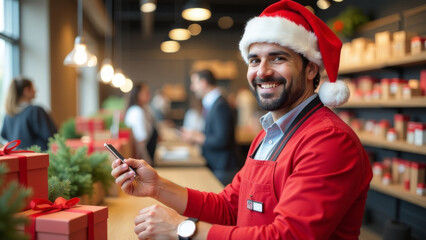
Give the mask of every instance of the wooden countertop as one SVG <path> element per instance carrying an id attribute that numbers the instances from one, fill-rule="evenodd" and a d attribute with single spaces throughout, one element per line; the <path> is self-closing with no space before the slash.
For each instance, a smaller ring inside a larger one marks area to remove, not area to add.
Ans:
<path id="1" fill-rule="evenodd" d="M 119 196 L 117 197 L 106 197 L 103 205 L 108 206 L 109 211 L 108 222 L 108 239 L 115 240 L 129 240 L 138 239 L 134 232 L 134 219 L 142 208 L 152 205 L 159 202 L 150 198 L 144 198 L 129 196 L 120 191 Z M 181 167 L 179 168 L 158 168 L 157 170 L 160 176 L 164 177 L 180 185 L 203 191 L 220 192 L 224 187 L 217 179 L 207 167 L 193 167 L 191 168 Z"/>
<path id="2" fill-rule="evenodd" d="M 154 162 L 156 167 L 187 167 L 202 166 L 206 166 L 206 160 L 202 156 L 200 147 L 186 143 L 182 142 L 174 141 L 165 141 L 157 143 Z"/>

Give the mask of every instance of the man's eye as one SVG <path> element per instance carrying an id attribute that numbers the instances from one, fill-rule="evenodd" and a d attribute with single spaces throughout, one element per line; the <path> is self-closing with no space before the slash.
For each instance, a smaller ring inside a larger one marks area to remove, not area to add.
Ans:
<path id="1" fill-rule="evenodd" d="M 254 58 L 250 59 L 249 60 L 250 65 L 251 64 L 255 64 L 259 62 L 259 60 Z"/>
<path id="2" fill-rule="evenodd" d="M 281 56 L 277 56 L 273 58 L 273 61 L 285 61 L 286 59 L 286 58 Z"/>

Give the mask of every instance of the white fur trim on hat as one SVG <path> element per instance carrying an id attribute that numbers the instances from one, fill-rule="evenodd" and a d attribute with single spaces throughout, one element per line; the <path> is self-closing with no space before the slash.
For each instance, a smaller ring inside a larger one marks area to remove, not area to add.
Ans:
<path id="1" fill-rule="evenodd" d="M 287 47 L 298 53 L 303 54 L 306 58 L 320 66 L 321 71 L 324 67 L 321 54 L 318 48 L 317 38 L 315 33 L 307 30 L 303 27 L 283 17 L 255 17 L 247 23 L 244 34 L 240 42 L 239 47 L 243 58 L 246 63 L 248 63 L 248 51 L 251 44 L 258 42 L 276 43 L 282 46 Z"/>
<path id="2" fill-rule="evenodd" d="M 323 82 L 320 87 L 318 93 L 321 101 L 327 106 L 332 107 L 336 107 L 341 105 L 345 103 L 349 99 L 350 93 L 350 92 L 345 82 L 340 80 L 338 80 L 333 83 L 332 83 L 328 81 Z"/>

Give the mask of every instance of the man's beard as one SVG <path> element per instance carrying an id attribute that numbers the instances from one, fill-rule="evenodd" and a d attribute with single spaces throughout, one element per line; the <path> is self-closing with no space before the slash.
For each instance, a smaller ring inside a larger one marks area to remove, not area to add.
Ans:
<path id="1" fill-rule="evenodd" d="M 299 91 L 291 93 L 291 91 L 294 81 L 303 81 L 305 77 L 301 75 L 299 79 L 293 79 L 289 84 L 288 88 L 286 88 L 287 83 L 288 83 L 287 79 L 282 77 L 278 78 L 268 78 L 266 79 L 256 78 L 253 80 L 250 88 L 254 95 L 258 103 L 259 107 L 267 111 L 276 111 L 284 108 L 289 106 L 300 98 L 304 90 L 305 86 L 303 85 Z M 277 83 L 283 86 L 283 90 L 277 99 L 272 99 L 274 94 L 262 94 L 262 99 L 257 90 L 257 84 L 262 83 L 268 83 L 266 82 Z M 292 95 L 290 100 L 290 95 Z"/>

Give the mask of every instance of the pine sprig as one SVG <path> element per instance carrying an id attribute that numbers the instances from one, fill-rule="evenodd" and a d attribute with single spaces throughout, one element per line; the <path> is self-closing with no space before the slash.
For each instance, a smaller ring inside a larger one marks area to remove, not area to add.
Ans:
<path id="1" fill-rule="evenodd" d="M 60 181 L 69 180 L 71 184 L 70 189 L 70 197 L 78 197 L 88 193 L 89 197 L 93 192 L 92 178 L 91 173 L 91 167 L 87 157 L 87 148 L 80 148 L 74 151 L 69 147 L 66 144 L 65 138 L 57 134 L 50 141 L 49 159 L 50 165 L 48 169 L 48 173 L 49 177 L 56 176 Z M 52 148 L 53 143 L 56 143 L 57 149 L 56 153 L 53 153 Z"/>
<path id="2" fill-rule="evenodd" d="M 5 239 L 12 240 L 23 240 L 29 238 L 16 230 L 17 226 L 26 224 L 28 220 L 27 218 L 14 216 L 17 213 L 22 210 L 25 203 L 26 198 L 31 195 L 31 189 L 27 189 L 23 188 L 16 182 L 11 182 L 0 194 L 0 236 Z M 0 185 L 3 185 L 4 180 L 3 179 L 4 174 L 7 172 L 7 168 L 5 164 L 0 164 Z"/>
<path id="3" fill-rule="evenodd" d="M 51 176 L 48 180 L 49 195 L 48 197 L 50 201 L 54 202 L 58 197 L 62 197 L 66 199 L 70 198 L 71 187 L 71 183 L 68 179 L 64 180 L 60 180 L 59 178 L 55 176 Z"/>

